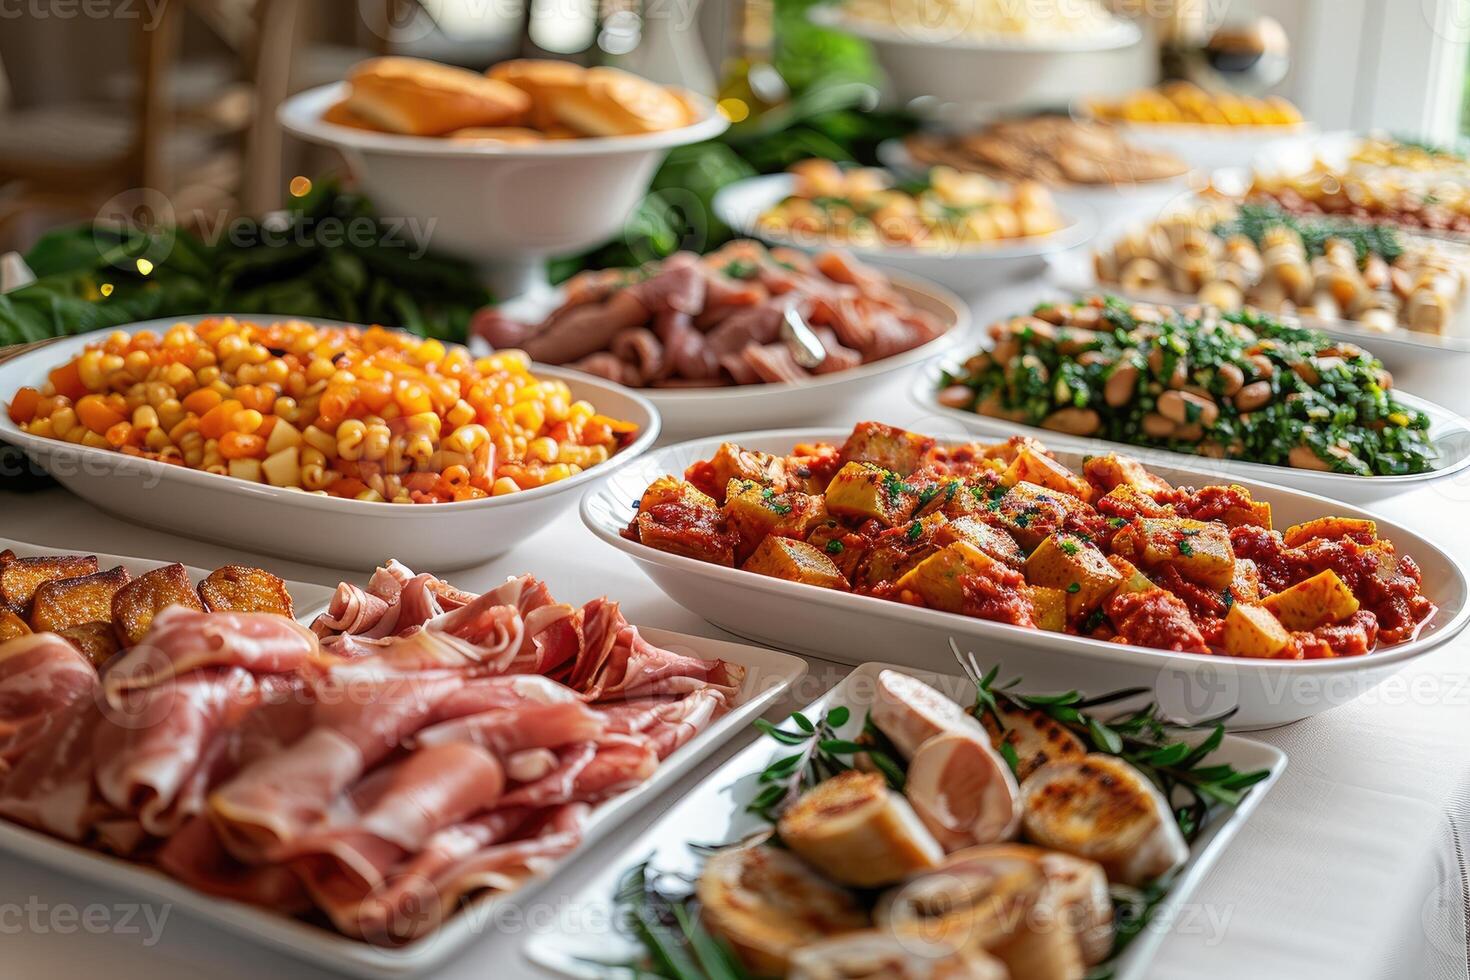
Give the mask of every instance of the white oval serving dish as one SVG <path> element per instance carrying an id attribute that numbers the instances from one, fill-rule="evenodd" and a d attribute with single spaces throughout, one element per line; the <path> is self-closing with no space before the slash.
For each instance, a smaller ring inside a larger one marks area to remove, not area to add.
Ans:
<path id="1" fill-rule="evenodd" d="M 1216 482 L 1239 482 L 1238 478 L 1277 484 L 1343 501 L 1362 503 L 1390 497 L 1460 473 L 1470 466 L 1470 424 L 1442 406 L 1396 390 L 1393 395 L 1408 408 L 1423 411 L 1431 420 L 1430 434 L 1441 454 L 1438 466 L 1428 473 L 1369 477 L 1258 463 L 1242 459 L 1217 459 L 1127 443 L 1065 435 L 1040 428 L 940 405 L 935 398 L 942 370 L 956 366 L 941 358 L 919 372 L 910 393 L 915 403 L 927 413 L 954 422 L 979 435 L 1002 439 L 1015 435 L 1032 435 L 1054 448 L 1067 448 L 1093 456 L 1116 451 L 1135 457 L 1151 467 L 1186 467 Z"/>
<path id="2" fill-rule="evenodd" d="M 1356 699 L 1399 670 L 1401 665 L 1452 640 L 1470 620 L 1466 575 L 1459 563 L 1424 537 L 1354 507 L 1311 494 L 1246 479 L 1233 479 L 1273 506 L 1276 525 L 1283 527 L 1327 515 L 1377 520 L 1380 534 L 1420 563 L 1425 593 L 1439 608 L 1415 640 L 1359 657 L 1295 662 L 1267 661 L 1164 651 L 1030 629 L 780 580 L 660 551 L 621 537 L 646 486 L 662 474 L 681 475 L 690 463 L 709 458 L 723 441 L 782 455 L 798 443 L 842 443 L 847 430 L 786 430 L 735 434 L 673 445 L 637 460 L 587 492 L 580 505 L 583 521 L 598 537 L 631 557 L 666 594 L 693 612 L 735 634 L 791 650 L 853 664 L 877 658 L 944 673 L 952 665 L 951 640 L 1038 690 L 1080 690 L 1094 695 L 1133 685 L 1148 688 L 1170 716 L 1193 721 L 1233 710 L 1231 728 L 1259 728 L 1295 721 Z M 1210 471 L 1161 465 L 1153 470 L 1173 484 L 1202 485 L 1212 481 Z M 1056 457 L 1075 471 L 1081 468 L 1083 453 L 1060 449 Z"/>
<path id="3" fill-rule="evenodd" d="M 932 283 L 900 275 L 891 276 L 895 287 L 918 308 L 934 314 L 949 326 L 942 335 L 917 348 L 843 372 L 816 376 L 801 382 L 698 388 L 633 388 L 659 411 L 664 438 L 687 439 L 739 428 L 821 423 L 834 420 L 853 409 L 879 380 L 946 352 L 969 336 L 972 324 L 968 305 L 950 292 Z M 508 316 L 528 321 L 538 321 L 559 303 L 560 293 L 548 298 L 528 298 L 507 303 L 501 308 Z M 487 347 L 482 339 L 471 338 L 471 349 Z"/>
<path id="4" fill-rule="evenodd" d="M 1234 126 L 1182 123 L 1145 123 L 1120 121 L 1114 123 L 1125 138 L 1140 145 L 1169 152 L 1191 166 L 1207 172 L 1251 167 L 1257 155 L 1267 146 L 1286 140 L 1307 140 L 1318 132 L 1314 124 Z M 1096 119 L 1083 100 L 1077 100 L 1071 109 L 1075 118 Z"/>
<path id="5" fill-rule="evenodd" d="M 597 807 L 584 827 L 582 842 L 565 858 L 547 863 L 542 875 L 509 892 L 487 893 L 470 901 L 429 935 L 401 947 L 378 946 L 346 937 L 330 929 L 258 907 L 204 894 L 145 866 L 65 842 L 0 819 L 0 852 L 178 910 L 258 943 L 343 974 L 373 978 L 395 978 L 429 973 L 479 943 L 492 943 L 508 921 L 524 922 L 532 900 L 543 895 L 556 872 L 585 855 L 601 838 L 632 817 L 724 743 L 737 737 L 807 671 L 801 659 L 770 650 L 655 629 L 639 628 L 650 643 L 704 659 L 720 658 L 746 667 L 747 674 L 734 708 L 665 759 L 648 779 Z"/>
<path id="6" fill-rule="evenodd" d="M 934 103 L 963 112 L 982 106 L 1023 106 L 1057 104 L 1098 89 L 1099 83 L 1119 76 L 1117 54 L 1128 55 L 1143 35 L 1134 22 L 1115 17 L 1108 29 L 1097 34 L 1038 38 L 974 37 L 949 32 L 876 23 L 849 16 L 838 3 L 810 7 L 807 16 L 813 23 L 860 37 L 871 45 L 894 96 L 903 103 L 919 99 L 924 106 Z"/>
<path id="7" fill-rule="evenodd" d="M 770 826 L 743 806 L 761 790 L 757 778 L 766 766 L 793 751 L 765 735 L 718 768 L 677 801 L 631 845 L 605 865 L 571 900 L 592 921 L 614 921 L 613 900 L 620 878 L 641 862 L 669 874 L 697 874 L 700 860 L 690 846 L 739 841 Z M 1287 756 L 1272 745 L 1228 735 L 1209 758 L 1212 764 L 1231 765 L 1241 772 L 1266 769 L 1270 774 L 1251 788 L 1237 807 L 1219 811 L 1190 846 L 1190 857 L 1169 885 L 1153 913 L 1155 922 L 1173 922 L 1189 908 L 1185 903 L 1287 767 Z M 598 964 L 628 961 L 641 951 L 622 934 L 595 934 L 560 923 L 529 938 L 524 949 L 529 959 L 539 966 L 566 976 L 590 980 L 611 975 Z M 836 730 L 840 738 L 858 737 L 882 669 L 894 669 L 916 677 L 967 708 L 973 704 L 974 686 L 964 679 L 878 663 L 865 663 L 819 700 L 800 710 L 814 720 L 839 705 L 851 709 L 848 723 Z M 1144 980 L 1150 961 L 1169 930 L 1149 927 L 1100 968 L 1116 980 Z"/>
<path id="8" fill-rule="evenodd" d="M 1128 184 L 1086 186 L 1074 184 L 1048 188 L 1062 214 L 1090 213 L 1096 216 L 1098 237 L 1109 238 L 1118 234 L 1131 224 L 1155 218 L 1175 202 L 1194 194 L 1189 173 L 1180 176 Z M 928 169 L 911 156 L 901 140 L 891 139 L 881 143 L 876 151 L 879 159 L 889 170 L 916 177 L 922 176 Z"/>
<path id="9" fill-rule="evenodd" d="M 854 246 L 818 233 L 808 238 L 786 237 L 767 230 L 758 222 L 761 215 L 792 194 L 796 184 L 794 174 L 777 174 L 744 179 L 719 190 L 712 203 L 718 218 L 742 235 L 811 252 L 838 248 L 849 252 L 864 261 L 938 283 L 967 298 L 988 287 L 1036 273 L 1044 269 L 1048 257 L 1085 245 L 1095 236 L 1097 220 L 1089 210 L 1076 206 L 1062 214 L 1070 223 L 1055 233 L 965 246 L 942 246 L 929 249 L 892 247 L 872 248 Z"/>
<path id="10" fill-rule="evenodd" d="M 660 414 L 646 399 L 628 389 L 575 372 L 535 365 L 535 374 L 566 380 L 575 398 L 591 401 L 600 412 L 638 424 L 636 440 L 606 463 L 547 486 L 480 500 L 431 504 L 397 504 L 341 499 L 268 485 L 28 434 L 0 412 L 0 438 L 17 446 L 61 484 L 99 508 L 136 523 L 221 544 L 325 566 L 370 570 L 391 554 L 411 567 L 461 568 L 500 556 L 542 528 L 574 500 L 569 492 L 646 451 L 660 435 Z M 106 335 L 84 334 L 57 341 L 0 364 L 0 398 L 7 402 L 19 387 L 44 385 L 48 371 Z M 146 321 L 118 328 L 130 333 L 146 329 L 161 331 L 176 323 L 207 319 L 196 316 Z M 268 319 L 255 314 L 241 319 Z"/>

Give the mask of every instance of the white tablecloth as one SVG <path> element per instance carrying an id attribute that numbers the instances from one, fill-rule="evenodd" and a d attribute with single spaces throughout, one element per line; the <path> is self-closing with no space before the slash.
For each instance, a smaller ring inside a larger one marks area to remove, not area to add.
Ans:
<path id="1" fill-rule="evenodd" d="M 1469 976 L 1470 863 L 1465 856 L 1470 820 L 1470 636 L 1416 662 L 1365 699 L 1310 720 L 1255 736 L 1284 748 L 1290 758 L 1285 775 L 1197 892 L 1188 913 L 1174 920 L 1152 974 L 1169 980 L 1328 977 L 1338 980 L 1450 980 Z M 7 857 L 0 860 L 0 978 L 85 976 L 119 980 L 174 980 L 333 976 L 163 908 L 129 911 L 129 897 Z M 557 597 L 578 603 L 604 593 L 616 597 L 632 622 L 712 636 L 724 636 L 656 591 L 627 558 L 597 541 L 581 526 L 570 500 L 566 513 L 549 528 L 495 562 L 451 576 L 458 585 L 478 590 L 524 570 L 546 577 Z M 211 568 L 240 558 L 238 552 L 125 524 L 58 490 L 24 496 L 0 490 L 0 535 L 63 548 L 151 557 Z M 1420 490 L 1374 506 L 1386 517 L 1431 536 L 1450 552 L 1469 557 L 1468 482 Z M 539 976 L 518 954 L 527 932 L 502 930 L 487 937 L 440 975 L 458 980 Z M 862 416 L 908 425 L 923 416 L 906 398 L 906 377 L 874 388 Z M 576 917 L 565 903 L 599 862 L 596 856 L 566 870 L 539 903 L 538 915 Z M 598 856 L 615 856 L 658 813 L 655 804 L 596 847 Z M 336 584 L 339 572 L 263 558 L 259 560 L 287 578 Z M 842 668 L 815 660 L 799 700 L 803 704 L 841 676 Z M 1024 297 L 1012 290 L 979 308 L 981 313 L 1019 309 Z M 684 782 L 689 786 L 731 753 L 731 744 Z M 1441 402 L 1464 392 L 1419 392 Z"/>

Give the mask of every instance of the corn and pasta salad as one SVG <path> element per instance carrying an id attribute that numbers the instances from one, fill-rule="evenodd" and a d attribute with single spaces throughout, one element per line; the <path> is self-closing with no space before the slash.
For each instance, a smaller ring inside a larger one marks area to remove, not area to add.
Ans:
<path id="1" fill-rule="evenodd" d="M 564 381 L 537 379 L 524 352 L 504 351 L 476 360 L 465 348 L 382 328 L 325 327 L 291 319 L 267 324 L 221 318 L 174 326 L 163 332 L 114 333 L 50 372 L 44 387 L 19 389 L 9 404 L 10 419 L 29 433 L 272 485 L 361 500 L 412 503 L 459 501 L 508 494 L 562 480 L 608 459 L 634 437 L 637 425 L 603 416 L 587 401 L 574 400 Z"/>

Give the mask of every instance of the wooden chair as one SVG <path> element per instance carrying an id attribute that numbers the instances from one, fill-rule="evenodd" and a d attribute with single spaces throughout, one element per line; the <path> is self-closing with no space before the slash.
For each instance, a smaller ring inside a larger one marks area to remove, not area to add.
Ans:
<path id="1" fill-rule="evenodd" d="M 92 218 L 101 204 L 125 189 L 151 188 L 171 197 L 182 196 L 194 205 L 255 213 L 277 205 L 282 195 L 280 134 L 273 114 L 288 90 L 300 0 L 166 0 L 151 31 L 129 20 L 136 63 L 131 112 L 121 113 L 106 105 L 60 105 L 5 112 L 0 102 L 0 210 L 0 241 L 8 224 L 37 209 L 82 219 Z M 178 65 L 183 21 L 189 13 L 201 19 L 238 57 L 241 84 L 181 115 L 170 100 L 171 82 Z"/>

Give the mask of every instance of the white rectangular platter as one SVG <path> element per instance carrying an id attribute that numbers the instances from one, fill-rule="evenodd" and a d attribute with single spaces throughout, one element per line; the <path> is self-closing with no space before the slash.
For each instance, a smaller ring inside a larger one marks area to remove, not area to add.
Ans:
<path id="1" fill-rule="evenodd" d="M 706 659 L 718 658 L 746 667 L 747 674 L 733 709 L 668 757 L 648 780 L 594 810 L 577 850 L 551 867 L 546 876 L 513 892 L 488 894 L 469 903 L 432 934 L 399 948 L 385 948 L 346 938 L 330 930 L 260 908 L 203 894 L 149 868 L 57 840 L 15 824 L 0 821 L 0 852 L 169 906 L 270 947 L 349 975 L 371 978 L 401 977 L 429 972 L 479 941 L 493 936 L 506 906 L 526 902 L 545 888 L 558 869 L 586 855 L 601 837 L 654 799 L 720 745 L 737 736 L 807 671 L 807 664 L 799 658 L 765 649 L 655 629 L 639 628 L 648 641 L 677 652 Z"/>
<path id="2" fill-rule="evenodd" d="M 943 672 L 953 664 L 948 644 L 952 637 L 1039 691 L 1077 689 L 1093 694 L 1137 685 L 1151 690 L 1168 715 L 1185 721 L 1209 718 L 1234 709 L 1231 728 L 1259 728 L 1295 721 L 1357 698 L 1399 670 L 1403 663 L 1451 641 L 1470 620 L 1470 587 L 1459 562 L 1423 536 L 1357 508 L 1306 493 L 1202 468 L 1154 465 L 1151 470 L 1176 485 L 1240 484 L 1273 507 L 1276 524 L 1283 527 L 1327 515 L 1375 519 L 1381 536 L 1394 542 L 1401 554 L 1412 555 L 1422 570 L 1424 592 L 1439 609 L 1414 640 L 1356 657 L 1298 661 L 1262 660 L 1166 651 L 1020 627 L 768 577 L 660 551 L 621 537 L 645 488 L 660 475 L 682 475 L 691 463 L 711 457 L 723 441 L 774 454 L 786 454 L 798 443 L 843 443 L 845 430 L 782 430 L 741 434 L 677 444 L 635 461 L 583 497 L 581 517 L 594 534 L 631 557 L 673 600 L 728 631 L 767 644 L 851 664 L 880 659 Z M 1057 447 L 1055 455 L 1065 466 L 1080 472 L 1084 453 Z"/>
<path id="3" fill-rule="evenodd" d="M 0 551 L 8 549 L 20 557 L 40 557 L 66 555 L 95 555 L 102 571 L 121 565 L 134 578 L 172 562 L 98 553 L 76 549 L 56 549 L 0 537 Z M 308 624 L 329 605 L 335 589 L 311 583 L 286 580 L 285 584 L 292 598 L 294 614 L 299 621 Z M 184 566 L 191 582 L 196 586 L 214 570 Z"/>
<path id="4" fill-rule="evenodd" d="M 765 736 L 731 759 L 675 805 L 572 900 L 584 922 L 615 922 L 613 900 L 621 875 L 646 859 L 656 871 L 690 875 L 698 869 L 698 858 L 688 845 L 730 843 L 769 826 L 744 808 L 760 790 L 758 776 L 769 763 L 793 751 Z M 1192 845 L 1190 858 L 1168 890 L 1149 925 L 1140 932 L 1112 964 L 1115 980 L 1140 980 L 1170 924 L 1177 922 L 1191 894 L 1285 769 L 1286 755 L 1272 746 L 1229 735 L 1210 759 L 1245 771 L 1267 769 L 1271 775 L 1253 787 L 1237 809 L 1220 811 Z M 627 963 L 639 949 L 619 932 L 565 932 L 555 927 L 530 938 L 524 952 L 534 964 L 563 975 L 578 978 L 631 977 L 633 972 L 600 965 Z M 871 704 L 878 673 L 890 665 L 868 662 L 803 712 L 813 720 L 839 704 L 853 709 L 848 724 L 839 730 L 839 737 L 851 738 L 861 730 L 867 704 Z M 962 678 L 893 666 L 920 679 L 965 705 L 973 702 L 974 686 Z"/>

